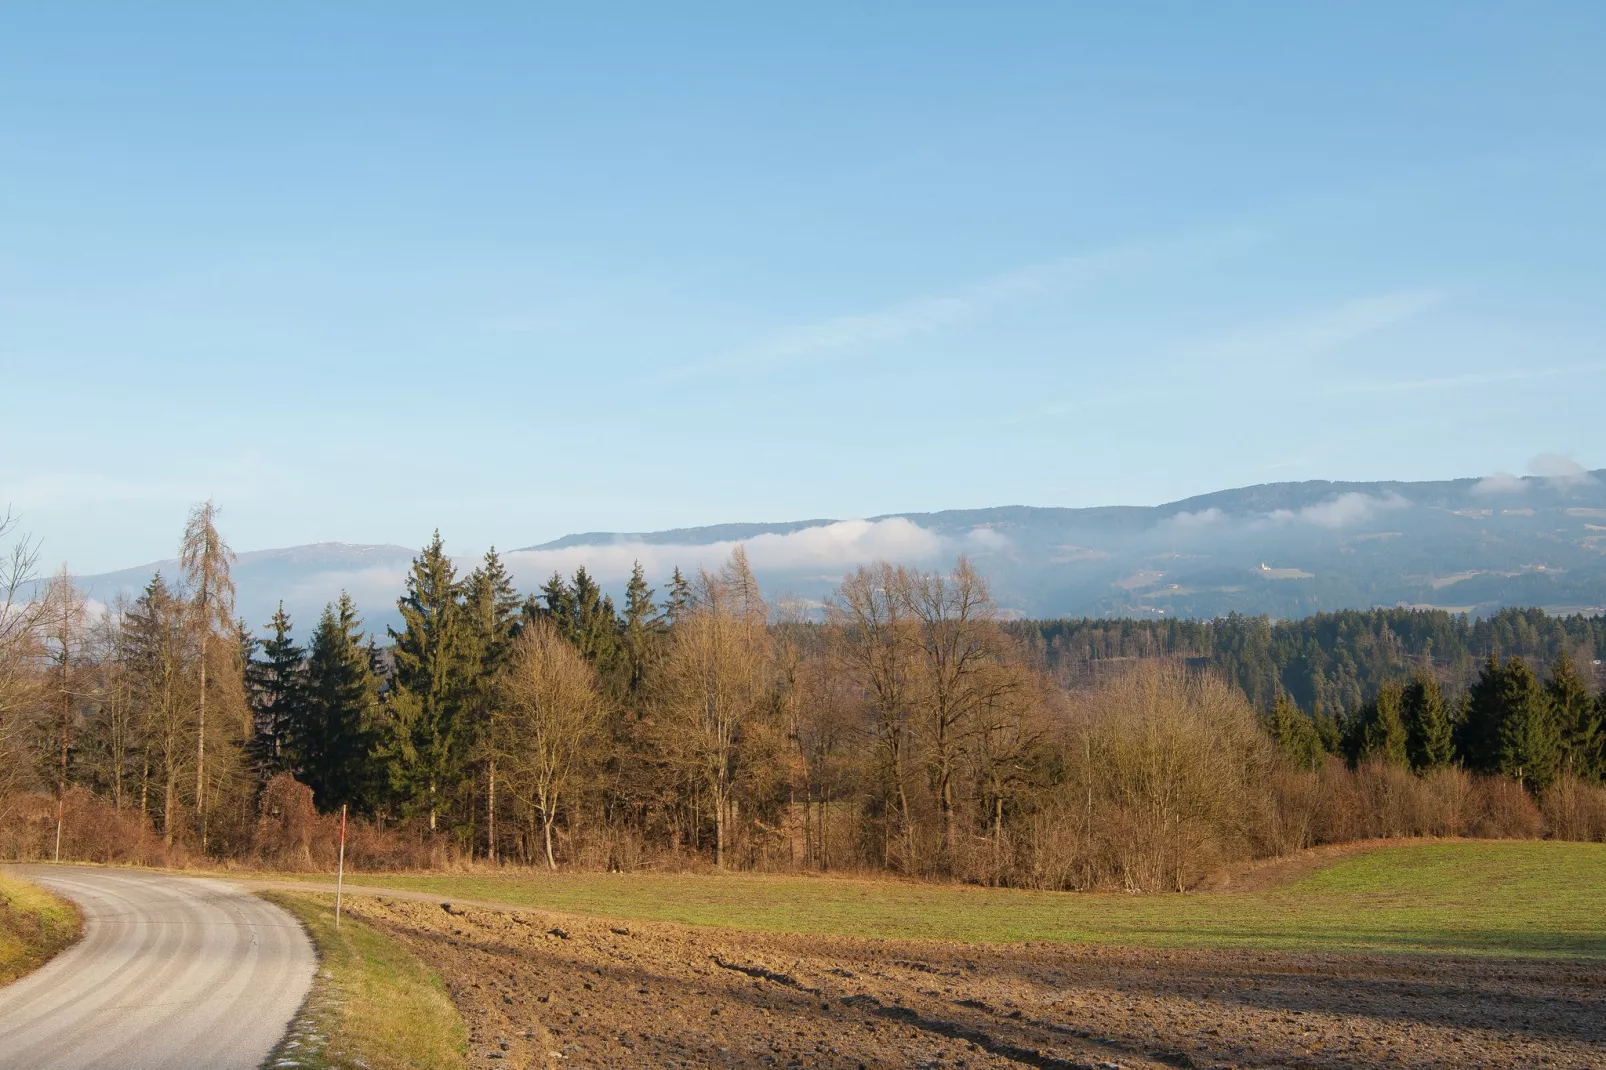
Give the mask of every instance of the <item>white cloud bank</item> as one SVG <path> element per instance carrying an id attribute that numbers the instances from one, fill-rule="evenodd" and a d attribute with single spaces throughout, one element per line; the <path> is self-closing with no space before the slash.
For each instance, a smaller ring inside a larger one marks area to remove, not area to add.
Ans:
<path id="1" fill-rule="evenodd" d="M 1594 482 L 1594 477 L 1580 464 L 1571 458 L 1555 453 L 1542 453 L 1529 460 L 1527 467 L 1531 474 L 1554 482 L 1566 484 L 1589 483 Z"/>
<path id="2" fill-rule="evenodd" d="M 1410 507 L 1411 503 L 1398 494 L 1370 495 L 1360 492 L 1348 492 L 1328 500 L 1294 510 L 1282 509 L 1245 518 L 1251 526 L 1302 524 L 1334 529 L 1348 528 L 1369 522 L 1383 512 Z M 1233 519 L 1218 508 L 1213 507 L 1202 511 L 1177 513 L 1167 522 L 1177 528 L 1202 530 L 1223 524 Z"/>
<path id="3" fill-rule="evenodd" d="M 1008 537 L 992 528 L 978 527 L 960 538 L 946 537 L 904 518 L 845 520 L 783 534 L 765 534 L 746 539 L 697 544 L 657 544 L 628 538 L 605 544 L 572 546 L 559 549 L 517 551 L 504 555 L 504 561 L 520 586 L 531 590 L 556 571 L 567 576 L 582 565 L 603 584 L 625 581 L 638 560 L 649 577 L 662 578 L 678 567 L 689 576 L 699 568 L 715 568 L 742 544 L 756 573 L 804 573 L 837 578 L 859 565 L 882 559 L 908 565 L 931 566 L 957 554 L 999 552 L 1009 545 Z"/>
<path id="4" fill-rule="evenodd" d="M 1348 492 L 1327 501 L 1304 507 L 1297 511 L 1277 510 L 1268 515 L 1268 519 L 1277 523 L 1305 523 L 1332 529 L 1351 527 L 1368 522 L 1382 512 L 1409 507 L 1409 501 L 1395 493 L 1379 496 L 1368 495 L 1360 492 Z"/>
<path id="5" fill-rule="evenodd" d="M 1473 493 L 1481 495 L 1501 495 L 1522 493 L 1526 491 L 1527 485 L 1521 478 L 1509 473 L 1497 472 L 1479 480 L 1473 487 Z"/>

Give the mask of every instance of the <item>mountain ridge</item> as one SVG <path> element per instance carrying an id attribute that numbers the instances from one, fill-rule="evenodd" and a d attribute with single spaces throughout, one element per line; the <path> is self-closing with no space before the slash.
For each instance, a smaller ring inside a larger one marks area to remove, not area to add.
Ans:
<path id="1" fill-rule="evenodd" d="M 583 532 L 505 552 L 521 590 L 532 591 L 553 571 L 568 573 L 583 564 L 615 591 L 639 559 L 655 584 L 664 581 L 671 567 L 713 566 L 734 542 L 744 542 L 764 588 L 817 603 L 856 565 L 881 557 L 931 569 L 967 553 L 990 578 L 1002 610 L 1017 616 L 1217 616 L 1231 611 L 1297 617 L 1328 609 L 1418 604 L 1477 614 L 1512 605 L 1539 605 L 1557 612 L 1606 608 L 1606 469 L 1563 477 L 1494 477 L 1431 481 L 1285 481 L 1210 492 L 1154 506 L 1055 507 L 1018 505 L 884 514 L 866 518 L 727 523 L 647 532 Z M 242 615 L 259 626 L 280 599 L 303 622 L 342 589 L 350 591 L 374 627 L 390 622 L 414 550 L 399 545 L 323 542 L 240 553 L 236 573 Z M 177 563 L 171 559 L 79 579 L 97 600 L 134 595 L 158 568 L 171 577 Z"/>

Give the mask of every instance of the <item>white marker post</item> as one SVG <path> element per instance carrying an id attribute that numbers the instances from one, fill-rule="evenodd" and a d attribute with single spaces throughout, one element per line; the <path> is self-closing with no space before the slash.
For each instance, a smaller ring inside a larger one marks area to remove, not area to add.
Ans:
<path id="1" fill-rule="evenodd" d="M 343 804 L 342 809 L 337 869 L 337 888 L 335 910 L 335 926 L 338 931 L 340 926 L 341 910 L 341 898 L 343 882 L 343 862 L 346 833 L 347 805 Z"/>

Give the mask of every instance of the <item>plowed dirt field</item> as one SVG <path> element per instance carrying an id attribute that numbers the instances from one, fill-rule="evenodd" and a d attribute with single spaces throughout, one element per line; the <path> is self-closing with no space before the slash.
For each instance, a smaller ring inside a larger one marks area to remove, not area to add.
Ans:
<path id="1" fill-rule="evenodd" d="M 992 945 L 771 935 L 640 922 L 610 922 L 528 910 L 504 911 L 356 896 L 349 910 L 399 939 L 440 973 L 470 1026 L 473 1067 L 1071 1067 L 1606 1066 L 1606 964 L 1418 956 L 1319 955 L 1277 952 L 1129 950 L 1058 944 Z"/>

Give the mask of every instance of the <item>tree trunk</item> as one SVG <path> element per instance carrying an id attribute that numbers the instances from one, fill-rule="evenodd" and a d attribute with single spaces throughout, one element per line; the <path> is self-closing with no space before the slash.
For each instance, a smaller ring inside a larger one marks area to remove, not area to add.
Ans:
<path id="1" fill-rule="evenodd" d="M 207 648 L 206 623 L 203 619 L 200 652 L 200 683 L 198 717 L 196 794 L 195 798 L 202 853 L 206 851 L 206 824 L 204 798 L 205 752 L 207 669 L 206 654 Z"/>
<path id="2" fill-rule="evenodd" d="M 556 865 L 553 844 L 552 830 L 555 819 L 555 810 L 556 798 L 544 787 L 539 790 L 538 804 L 542 823 L 545 853 L 549 870 L 556 871 Z"/>
<path id="3" fill-rule="evenodd" d="M 164 845 L 171 846 L 173 842 L 173 827 L 176 805 L 176 787 L 173 769 L 169 766 L 165 784 L 163 838 Z"/>
<path id="4" fill-rule="evenodd" d="M 497 850 L 495 824 L 496 763 L 494 756 L 489 759 L 488 770 L 487 801 L 487 859 L 493 863 L 497 862 Z"/>
<path id="5" fill-rule="evenodd" d="M 727 802 L 723 786 L 716 786 L 715 798 L 716 838 L 716 868 L 723 870 L 725 866 L 726 822 L 726 814 Z"/>

